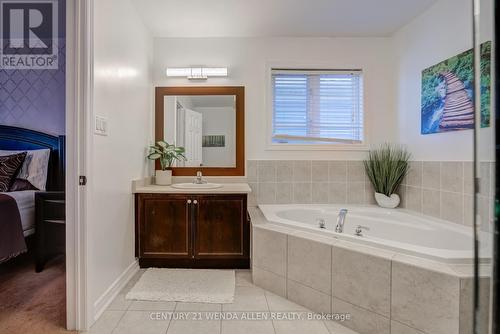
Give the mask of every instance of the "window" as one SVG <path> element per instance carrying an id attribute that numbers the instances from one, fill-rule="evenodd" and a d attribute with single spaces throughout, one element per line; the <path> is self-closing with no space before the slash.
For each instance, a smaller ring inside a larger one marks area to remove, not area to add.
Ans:
<path id="1" fill-rule="evenodd" d="M 272 83 L 273 97 L 272 106 L 273 110 L 272 125 L 272 144 L 322 145 L 329 144 L 362 144 L 364 139 L 363 122 L 363 87 L 361 71 L 304 70 L 290 70 L 272 69 Z"/>

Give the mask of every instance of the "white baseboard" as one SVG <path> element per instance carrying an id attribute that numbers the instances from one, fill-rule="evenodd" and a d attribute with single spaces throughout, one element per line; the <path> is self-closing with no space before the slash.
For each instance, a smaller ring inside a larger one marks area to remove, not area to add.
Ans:
<path id="1" fill-rule="evenodd" d="M 97 300 L 94 304 L 94 322 L 98 319 L 119 293 L 125 286 L 129 281 L 139 270 L 138 260 L 136 260 L 128 266 L 125 270 L 110 286 Z"/>

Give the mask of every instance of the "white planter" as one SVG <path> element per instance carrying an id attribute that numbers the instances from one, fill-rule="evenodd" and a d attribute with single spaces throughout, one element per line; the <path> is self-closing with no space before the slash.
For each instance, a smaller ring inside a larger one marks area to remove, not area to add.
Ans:
<path id="1" fill-rule="evenodd" d="M 393 194 L 389 197 L 384 194 L 375 192 L 375 199 L 377 203 L 380 207 L 394 209 L 392 208 L 396 208 L 399 204 L 400 202 L 400 198 L 398 194 Z"/>
<path id="2" fill-rule="evenodd" d="M 155 175 L 155 184 L 158 185 L 171 185 L 172 183 L 172 171 L 170 170 L 156 170 Z"/>

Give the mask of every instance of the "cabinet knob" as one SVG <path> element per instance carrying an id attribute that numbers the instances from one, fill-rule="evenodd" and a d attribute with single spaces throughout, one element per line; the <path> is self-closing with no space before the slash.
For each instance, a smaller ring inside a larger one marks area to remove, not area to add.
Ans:
<path id="1" fill-rule="evenodd" d="M 191 204 L 192 203 L 191 199 L 188 199 L 187 202 L 187 204 Z"/>
<path id="2" fill-rule="evenodd" d="M 198 204 L 197 200 L 194 200 L 193 202 L 195 205 Z"/>

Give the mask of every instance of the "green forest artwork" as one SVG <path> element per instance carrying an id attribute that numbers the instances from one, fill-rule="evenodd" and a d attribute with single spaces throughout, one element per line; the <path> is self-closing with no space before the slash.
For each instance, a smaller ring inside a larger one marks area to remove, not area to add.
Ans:
<path id="1" fill-rule="evenodd" d="M 474 128 L 474 81 L 473 50 L 471 49 L 439 63 L 422 71 L 421 123 L 421 134 L 427 134 L 468 129 Z M 490 127 L 491 97 L 491 41 L 481 44 L 481 89 L 480 93 L 481 105 L 481 127 Z"/>

